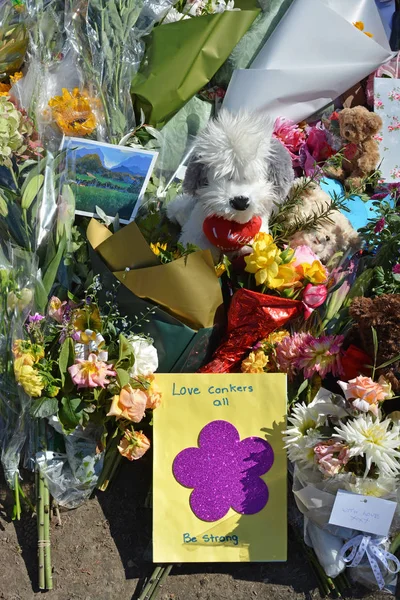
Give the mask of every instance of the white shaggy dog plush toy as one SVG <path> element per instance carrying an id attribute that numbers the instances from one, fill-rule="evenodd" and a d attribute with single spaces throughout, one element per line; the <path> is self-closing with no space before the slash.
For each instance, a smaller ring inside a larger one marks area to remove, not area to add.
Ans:
<path id="1" fill-rule="evenodd" d="M 210 122 L 196 140 L 194 150 L 183 181 L 183 193 L 175 198 L 167 207 L 168 218 L 182 227 L 180 241 L 183 245 L 194 244 L 203 249 L 210 249 L 216 261 L 222 252 L 231 255 L 240 254 L 259 231 L 268 232 L 268 222 L 276 204 L 283 203 L 291 187 L 294 177 L 290 155 L 281 143 L 273 137 L 273 122 L 267 117 L 257 113 L 245 113 L 233 114 L 221 109 L 217 119 Z"/>

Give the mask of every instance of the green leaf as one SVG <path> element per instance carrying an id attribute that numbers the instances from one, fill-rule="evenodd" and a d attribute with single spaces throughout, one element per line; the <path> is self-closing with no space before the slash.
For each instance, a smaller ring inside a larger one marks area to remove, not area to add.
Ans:
<path id="1" fill-rule="evenodd" d="M 56 254 L 47 267 L 44 274 L 43 279 L 43 285 L 45 289 L 47 294 L 49 295 L 54 282 L 57 275 L 58 269 L 65 251 L 66 245 L 66 240 L 64 236 L 60 241 Z"/>
<path id="2" fill-rule="evenodd" d="M 28 210 L 36 196 L 37 196 L 43 184 L 44 180 L 44 175 L 40 174 L 30 179 L 30 180 L 23 193 L 21 202 L 21 206 L 23 210 Z"/>
<path id="3" fill-rule="evenodd" d="M 69 430 L 73 429 L 80 424 L 84 408 L 84 404 L 80 398 L 76 398 L 64 397 L 61 401 L 61 406 L 58 414 L 60 421 L 65 429 Z"/>
<path id="4" fill-rule="evenodd" d="M 400 360 L 400 354 L 398 354 L 398 355 L 382 364 L 376 367 L 376 370 L 382 369 L 387 367 L 396 362 Z"/>
<path id="5" fill-rule="evenodd" d="M 378 351 L 378 339 L 376 330 L 372 325 L 371 328 L 373 341 L 374 359 L 374 366 L 376 366 L 376 363 Z"/>
<path id="6" fill-rule="evenodd" d="M 116 370 L 117 376 L 117 380 L 121 388 L 122 388 L 130 383 L 130 376 L 128 372 L 127 371 L 123 369 L 117 368 Z"/>
<path id="7" fill-rule="evenodd" d="M 74 364 L 74 360 L 75 356 L 73 342 L 71 338 L 67 338 L 63 343 L 61 347 L 60 355 L 59 356 L 58 363 L 60 371 L 62 386 L 64 386 L 66 375 L 68 371 L 68 367 Z"/>
<path id="8" fill-rule="evenodd" d="M 57 398 L 53 398 L 41 397 L 34 401 L 30 409 L 30 413 L 33 418 L 43 418 L 55 415 L 58 411 L 58 402 Z"/>
<path id="9" fill-rule="evenodd" d="M 126 359 L 131 360 L 133 354 L 133 350 L 131 345 L 127 339 L 123 334 L 120 334 L 119 339 L 119 361 L 125 360 Z"/>

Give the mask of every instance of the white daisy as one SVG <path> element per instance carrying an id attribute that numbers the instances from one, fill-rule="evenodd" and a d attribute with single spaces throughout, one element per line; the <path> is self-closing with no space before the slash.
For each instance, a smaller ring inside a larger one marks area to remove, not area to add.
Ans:
<path id="1" fill-rule="evenodd" d="M 288 418 L 290 425 L 284 433 L 284 440 L 289 459 L 293 462 L 299 462 L 308 463 L 313 461 L 314 457 L 313 447 L 320 441 L 321 437 L 316 428 L 322 425 L 325 421 L 325 415 L 320 415 L 316 407 L 308 406 L 303 403 L 295 405 L 291 414 Z"/>
<path id="2" fill-rule="evenodd" d="M 383 421 L 374 418 L 370 415 L 363 415 L 355 419 L 349 420 L 346 424 L 342 423 L 340 427 L 335 427 L 336 433 L 332 436 L 345 441 L 350 447 L 350 457 L 359 456 L 365 457 L 366 463 L 366 469 L 364 475 L 366 477 L 373 463 L 378 468 L 381 474 L 389 476 L 397 476 L 400 472 L 400 462 L 396 459 L 400 458 L 400 453 L 397 449 L 400 445 L 400 427 L 396 424 L 390 429 L 388 429 L 392 422 L 390 418 Z"/>

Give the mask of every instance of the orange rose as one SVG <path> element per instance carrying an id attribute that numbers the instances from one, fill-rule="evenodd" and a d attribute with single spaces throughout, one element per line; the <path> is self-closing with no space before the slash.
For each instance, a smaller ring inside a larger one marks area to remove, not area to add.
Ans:
<path id="1" fill-rule="evenodd" d="M 145 392 L 147 398 L 146 409 L 150 409 L 154 410 L 160 405 L 161 401 L 162 393 L 161 395 L 161 390 L 157 383 L 156 383 L 154 375 L 150 375 L 145 378 L 150 382 L 149 388 Z"/>
<path id="2" fill-rule="evenodd" d="M 136 460 L 142 457 L 150 447 L 150 442 L 146 436 L 141 432 L 132 431 L 126 430 L 123 437 L 121 439 L 119 444 L 118 449 L 121 455 L 127 458 L 131 461 Z"/>
<path id="3" fill-rule="evenodd" d="M 133 389 L 128 385 L 121 389 L 120 394 L 114 396 L 110 410 L 106 416 L 114 416 L 118 419 L 123 418 L 138 423 L 143 419 L 145 412 L 147 400 L 146 394 L 141 390 L 137 389 Z"/>
<path id="4" fill-rule="evenodd" d="M 346 383 L 347 382 L 338 381 L 338 383 L 344 392 L 346 399 L 350 401 L 353 407 L 358 410 L 364 412 L 372 412 L 376 417 L 378 414 L 379 403 L 390 397 L 390 390 L 385 384 L 385 387 L 379 383 L 374 382 L 370 377 L 360 375 Z"/>

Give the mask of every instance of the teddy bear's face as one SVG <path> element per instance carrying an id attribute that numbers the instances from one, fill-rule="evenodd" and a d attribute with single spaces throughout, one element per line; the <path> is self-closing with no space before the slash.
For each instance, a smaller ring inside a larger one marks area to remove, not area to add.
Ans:
<path id="1" fill-rule="evenodd" d="M 350 143 L 359 143 L 369 138 L 378 133 L 382 125 L 381 117 L 369 111 L 364 107 L 355 107 L 350 109 L 346 108 L 339 113 L 340 136 Z"/>

